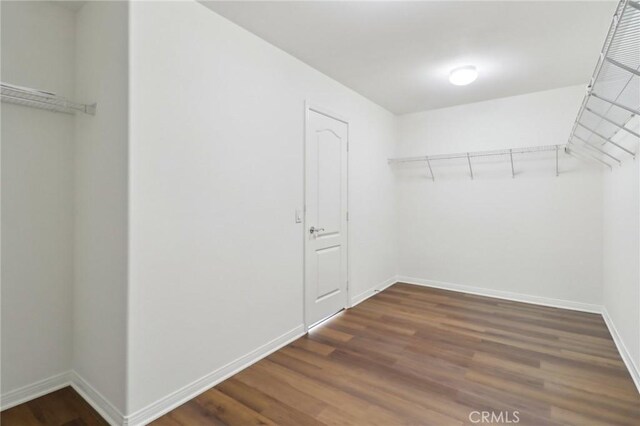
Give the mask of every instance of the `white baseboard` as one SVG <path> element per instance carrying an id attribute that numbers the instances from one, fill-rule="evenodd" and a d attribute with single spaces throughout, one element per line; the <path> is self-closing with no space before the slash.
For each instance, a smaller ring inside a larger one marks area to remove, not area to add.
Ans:
<path id="1" fill-rule="evenodd" d="M 187 401 L 204 392 L 233 375 L 246 368 L 305 334 L 304 325 L 300 325 L 253 351 L 218 369 L 202 377 L 140 410 L 126 417 L 124 425 L 129 426 L 129 425 L 136 426 L 146 424 L 156 419 Z"/>
<path id="2" fill-rule="evenodd" d="M 42 380 L 5 393 L 0 396 L 0 411 L 2 411 L 15 406 L 39 397 L 60 389 L 70 385 L 70 372 L 63 372 Z"/>
<path id="3" fill-rule="evenodd" d="M 602 309 L 602 316 L 617 347 L 622 359 L 626 366 L 639 393 L 640 393 L 640 369 L 626 347 L 605 306 Z"/>
<path id="4" fill-rule="evenodd" d="M 154 403 L 131 415 L 125 416 L 106 398 L 92 386 L 79 374 L 75 371 L 70 371 L 59 374 L 35 383 L 6 393 L 0 396 L 0 408 L 4 410 L 47 394 L 70 385 L 112 426 L 144 425 L 152 421 L 256 362 L 305 334 L 303 324 L 295 328 L 242 357 L 199 379 Z"/>
<path id="5" fill-rule="evenodd" d="M 129 416 L 125 416 L 83 378 L 75 371 L 64 372 L 35 383 L 6 393 L 0 396 L 0 408 L 4 410 L 70 385 L 99 413 L 113 426 L 135 426 L 147 424 L 226 379 L 279 349 L 305 334 L 304 325 L 299 325 L 268 343 L 155 402 Z M 601 313 L 622 358 L 639 392 L 640 392 L 640 370 L 629 353 L 606 309 L 599 305 L 508 292 L 402 276 L 390 278 L 382 283 L 371 288 L 351 299 L 351 308 L 377 293 L 398 282 L 442 289 L 514 301 L 593 313 Z"/>
<path id="6" fill-rule="evenodd" d="M 70 383 L 73 388 L 112 426 L 120 426 L 124 424 L 125 420 L 125 416 L 106 398 L 92 386 L 80 375 L 75 371 L 70 371 Z"/>
<path id="7" fill-rule="evenodd" d="M 602 306 L 600 305 L 564 300 L 504 291 L 464 285 L 424 279 L 402 276 L 397 277 L 398 282 L 448 290 L 465 293 L 507 300 L 527 303 L 545 306 L 598 314 L 602 313 Z"/>
<path id="8" fill-rule="evenodd" d="M 355 306 L 379 292 L 398 282 L 398 277 L 394 276 L 381 283 L 372 287 L 365 291 L 351 298 L 350 303 L 350 308 Z"/>

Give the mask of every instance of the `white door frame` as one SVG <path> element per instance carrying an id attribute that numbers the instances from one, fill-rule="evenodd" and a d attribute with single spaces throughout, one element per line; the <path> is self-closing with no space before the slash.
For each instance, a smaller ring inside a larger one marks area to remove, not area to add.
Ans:
<path id="1" fill-rule="evenodd" d="M 346 178 L 347 196 L 347 227 L 346 234 L 347 256 L 347 285 L 346 289 L 347 299 L 345 309 L 351 308 L 350 286 L 351 288 L 350 270 L 350 257 L 349 224 L 350 220 L 349 213 L 349 161 L 350 123 L 348 119 L 308 100 L 305 100 L 304 109 L 304 124 L 303 153 L 302 157 L 303 167 L 303 233 L 302 231 L 303 247 L 302 259 L 303 267 L 303 290 L 302 294 L 303 316 L 304 327 L 305 333 L 308 332 L 310 325 L 307 320 L 306 297 L 307 280 L 306 275 L 306 260 L 307 242 L 306 233 L 309 225 L 307 220 L 306 197 L 306 149 L 308 140 L 309 112 L 313 111 L 342 122 L 347 125 L 347 174 Z"/>

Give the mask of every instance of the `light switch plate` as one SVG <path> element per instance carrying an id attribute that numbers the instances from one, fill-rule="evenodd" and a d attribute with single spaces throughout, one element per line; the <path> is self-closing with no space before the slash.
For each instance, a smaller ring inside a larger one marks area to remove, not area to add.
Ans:
<path id="1" fill-rule="evenodd" d="M 295 222 L 298 223 L 302 223 L 302 221 L 301 210 L 297 209 L 296 208 L 295 215 Z"/>

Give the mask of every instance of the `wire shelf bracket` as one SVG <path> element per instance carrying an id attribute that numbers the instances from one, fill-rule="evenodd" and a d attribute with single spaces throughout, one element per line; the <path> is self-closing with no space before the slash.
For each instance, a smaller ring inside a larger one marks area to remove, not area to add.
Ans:
<path id="1" fill-rule="evenodd" d="M 53 93 L 35 89 L 13 85 L 8 83 L 0 82 L 0 100 L 3 102 L 68 114 L 74 114 L 81 112 L 90 115 L 95 115 L 97 104 L 89 104 L 91 105 L 74 102 L 64 98 L 60 97 Z"/>

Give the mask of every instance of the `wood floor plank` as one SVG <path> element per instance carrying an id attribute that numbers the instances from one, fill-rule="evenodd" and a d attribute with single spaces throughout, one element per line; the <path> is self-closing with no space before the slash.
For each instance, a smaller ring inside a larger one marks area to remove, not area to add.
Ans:
<path id="1" fill-rule="evenodd" d="M 194 400 L 191 400 L 186 403 L 173 410 L 169 413 L 154 421 L 154 426 L 184 426 L 197 425 L 220 426 L 224 426 L 226 423 L 219 419 L 215 414 L 204 407 Z"/>
<path id="2" fill-rule="evenodd" d="M 2 412 L 1 417 L 1 424 L 6 425 L 38 426 L 44 424 L 36 416 L 31 410 L 27 404 L 21 404 L 17 406 L 6 410 Z"/>
<path id="3" fill-rule="evenodd" d="M 194 399 L 198 405 L 221 421 L 226 424 L 234 424 L 251 426 L 256 425 L 260 425 L 271 426 L 276 424 L 274 422 L 243 404 L 237 400 L 226 395 L 216 388 L 214 388 L 198 396 Z"/>
<path id="4" fill-rule="evenodd" d="M 70 386 L 59 390 L 3 411 L 0 415 L 0 423 L 4 426 L 14 426 L 73 425 L 96 426 L 105 426 L 109 424 Z"/>
<path id="5" fill-rule="evenodd" d="M 640 425 L 640 397 L 600 315 L 566 310 L 398 283 L 351 309 L 340 313 L 299 339 L 156 420 L 153 426 L 230 425 L 342 426 L 449 425 L 473 424 L 469 417 L 473 413 L 487 412 L 512 418 L 517 413 L 520 425 L 540 426 L 545 425 Z M 102 425 L 90 407 L 69 389 L 2 412 L 2 425 L 38 426 L 53 424 Z"/>
<path id="6" fill-rule="evenodd" d="M 260 391 L 237 380 L 230 379 L 220 384 L 217 388 L 231 398 L 235 399 L 241 403 L 266 417 L 281 425 L 300 426 L 298 425 L 321 426 L 322 423 L 309 414 L 307 414 L 295 407 L 285 404 L 278 400 Z"/>

